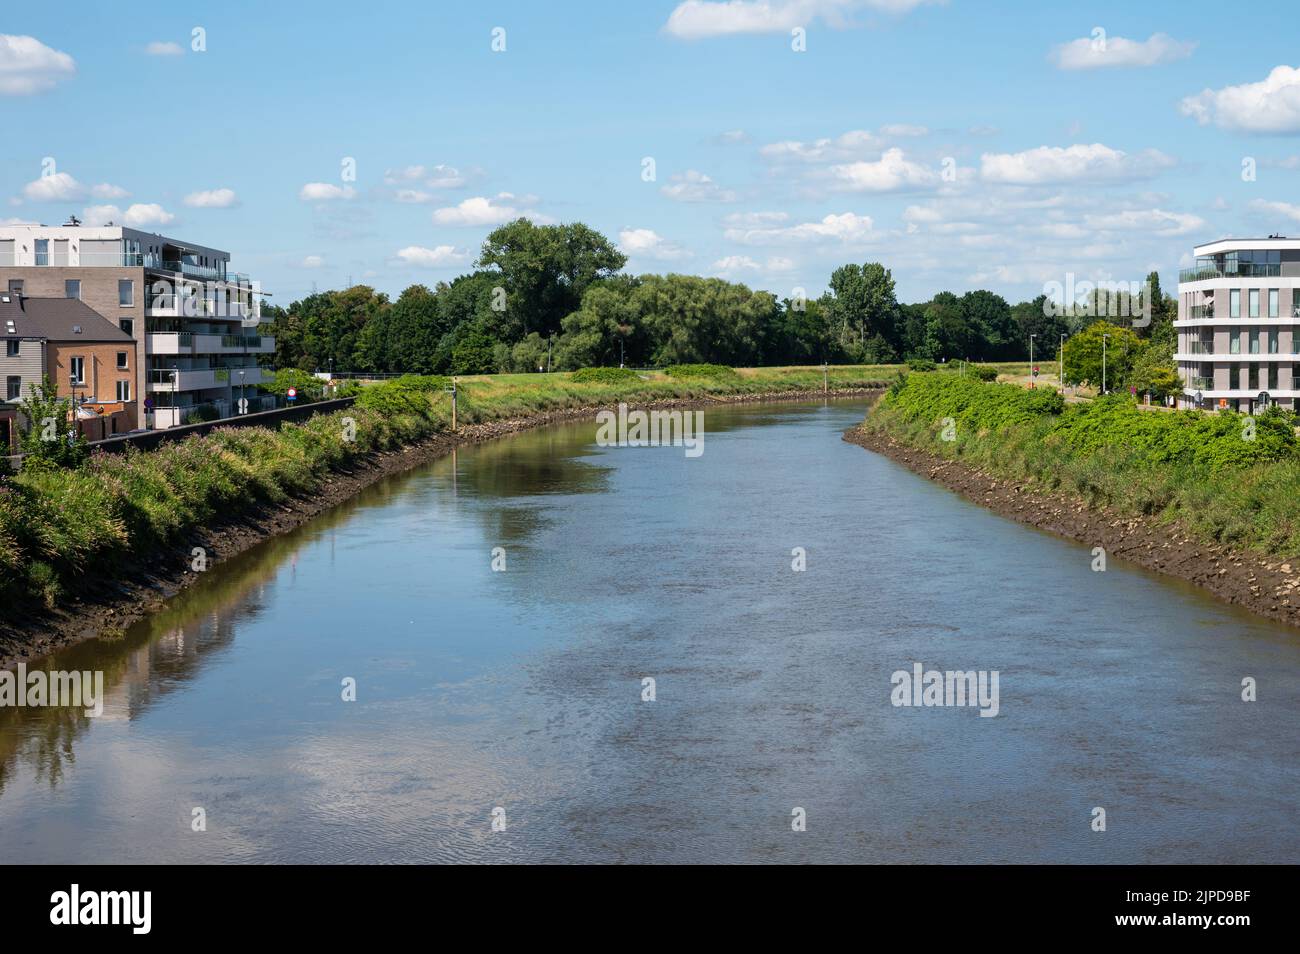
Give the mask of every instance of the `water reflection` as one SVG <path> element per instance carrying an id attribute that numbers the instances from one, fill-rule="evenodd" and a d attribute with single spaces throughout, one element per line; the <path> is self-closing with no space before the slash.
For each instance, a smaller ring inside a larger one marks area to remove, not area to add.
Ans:
<path id="1" fill-rule="evenodd" d="M 80 710 L 26 709 L 0 713 L 0 861 L 265 861 L 636 860 L 1159 861 L 1288 860 L 1299 842 L 1291 803 L 1300 755 L 1290 721 L 1300 704 L 1300 648 L 1293 633 L 1214 602 L 1198 591 L 1113 562 L 1107 574 L 1090 573 L 1088 550 L 1004 521 L 838 438 L 861 414 L 860 403 L 835 403 L 710 410 L 704 458 L 687 461 L 680 448 L 594 448 L 591 423 L 563 425 L 465 449 L 412 473 L 386 479 L 318 520 L 221 566 L 119 640 L 83 643 L 45 661 L 50 668 L 105 671 L 105 714 L 89 721 Z M 989 721 L 940 710 L 897 711 L 888 705 L 889 672 L 916 661 L 940 668 L 1001 668 L 1003 713 Z M 1268 675 L 1268 705 L 1230 704 L 1242 674 Z M 1094 803 L 1125 821 L 1099 842 L 1085 824 Z M 809 810 L 809 831 L 789 837 L 790 806 Z M 205 807 L 211 826 L 200 838 L 188 829 L 192 807 Z M 790 572 L 791 547 L 807 548 L 809 571 Z M 490 832 L 491 809 L 507 809 L 508 831 Z M 641 678 L 657 679 L 657 702 L 641 702 Z M 508 571 L 492 572 L 491 549 L 506 548 Z M 358 702 L 341 702 L 342 679 L 356 679 Z"/>

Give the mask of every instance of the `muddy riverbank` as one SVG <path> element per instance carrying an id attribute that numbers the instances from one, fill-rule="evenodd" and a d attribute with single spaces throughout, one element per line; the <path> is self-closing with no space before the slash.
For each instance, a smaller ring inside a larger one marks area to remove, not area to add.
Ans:
<path id="1" fill-rule="evenodd" d="M 1089 506 L 1083 501 L 1066 494 L 1043 492 L 1020 482 L 987 474 L 972 466 L 858 427 L 846 432 L 843 439 L 898 462 L 918 474 L 1002 516 L 1106 551 L 1107 558 L 1117 558 L 1196 584 L 1222 600 L 1300 628 L 1300 563 L 1198 541 L 1177 527 Z"/>

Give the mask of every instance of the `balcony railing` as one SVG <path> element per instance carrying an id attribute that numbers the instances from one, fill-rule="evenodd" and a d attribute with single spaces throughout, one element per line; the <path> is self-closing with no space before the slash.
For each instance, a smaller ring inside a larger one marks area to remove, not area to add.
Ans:
<path id="1" fill-rule="evenodd" d="M 1214 386 L 1213 378 L 1206 376 L 1192 376 L 1188 378 L 1188 387 L 1203 390 L 1212 390 Z"/>
<path id="2" fill-rule="evenodd" d="M 1225 278 L 1280 277 L 1281 264 L 1273 263 L 1239 263 L 1235 272 L 1229 272 L 1217 266 L 1197 266 L 1179 271 L 1179 282 L 1184 283 L 1210 279 Z"/>
<path id="3" fill-rule="evenodd" d="M 1210 319 L 1214 318 L 1214 305 L 1194 305 L 1189 307 L 1188 312 L 1188 318 L 1193 320 L 1200 319 Z"/>
<path id="4" fill-rule="evenodd" d="M 1207 355 L 1214 355 L 1213 343 L 1197 342 L 1189 342 L 1184 353 L 1190 354 Z"/>

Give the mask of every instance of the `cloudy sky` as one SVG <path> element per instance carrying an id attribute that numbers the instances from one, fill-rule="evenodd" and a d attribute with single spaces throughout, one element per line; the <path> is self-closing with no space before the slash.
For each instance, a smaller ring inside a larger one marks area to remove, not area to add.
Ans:
<path id="1" fill-rule="evenodd" d="M 312 290 L 364 282 L 395 294 L 412 282 L 434 283 L 468 270 L 491 227 L 523 214 L 541 222 L 582 220 L 618 241 L 634 270 L 720 275 L 786 295 L 798 287 L 817 294 L 837 264 L 877 260 L 893 269 L 903 301 L 985 286 L 1018 301 L 1068 277 L 1136 281 L 1155 268 L 1169 289 L 1195 243 L 1227 236 L 1300 234 L 1300 38 L 1292 4 L 1257 2 L 1240 18 L 1209 2 L 1042 3 L 981 0 L 815 0 L 457 3 L 400 2 L 226 3 L 206 14 L 168 5 L 139 10 L 85 0 L 59 5 L 11 4 L 0 17 L 0 221 L 111 220 L 226 249 L 282 303 Z"/>

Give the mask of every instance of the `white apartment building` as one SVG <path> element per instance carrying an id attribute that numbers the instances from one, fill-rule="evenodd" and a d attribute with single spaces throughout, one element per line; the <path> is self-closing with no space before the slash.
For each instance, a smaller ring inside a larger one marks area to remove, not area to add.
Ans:
<path id="1" fill-rule="evenodd" d="M 1300 391 L 1300 240 L 1273 236 L 1263 239 L 1226 239 L 1194 247 L 1195 265 L 1180 272 L 1178 317 L 1174 324 L 1178 334 L 1176 361 L 1185 386 L 1180 406 L 1207 409 L 1226 407 L 1252 414 L 1263 402 L 1296 409 Z"/>
<path id="2" fill-rule="evenodd" d="M 270 378 L 270 369 L 258 364 L 275 351 L 275 339 L 260 334 L 262 290 L 245 275 L 229 270 L 229 252 L 123 226 L 84 227 L 74 219 L 62 226 L 30 225 L 0 226 L 0 289 L 30 297 L 77 297 L 117 325 L 138 342 L 137 419 L 150 427 L 163 428 L 182 424 L 199 410 L 225 418 L 271 405 L 258 398 L 256 385 Z"/>

